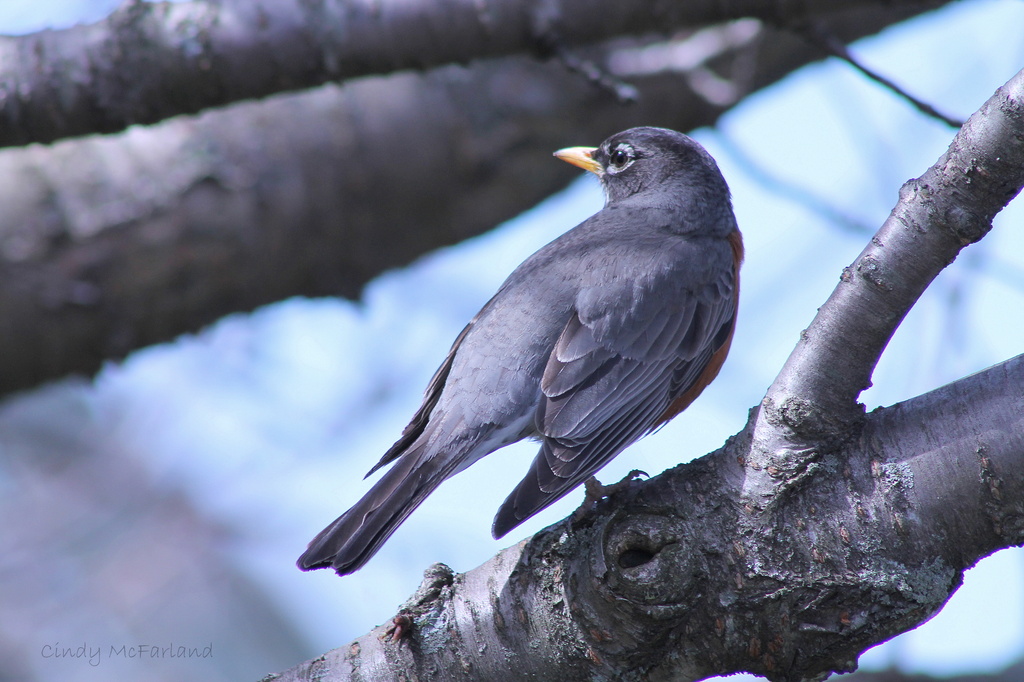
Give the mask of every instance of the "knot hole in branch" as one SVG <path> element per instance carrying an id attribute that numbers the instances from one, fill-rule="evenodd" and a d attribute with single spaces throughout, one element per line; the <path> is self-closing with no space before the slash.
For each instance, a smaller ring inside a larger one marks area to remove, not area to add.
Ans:
<path id="1" fill-rule="evenodd" d="M 671 514 L 643 513 L 622 517 L 612 522 L 607 529 L 603 548 L 606 585 L 611 591 L 638 604 L 680 604 L 689 591 L 696 568 L 693 552 L 684 541 L 684 534 L 679 527 L 679 519 Z"/>
<path id="2" fill-rule="evenodd" d="M 654 559 L 661 548 L 660 547 L 653 550 L 645 547 L 631 547 L 625 549 L 619 554 L 618 561 L 619 566 L 624 569 L 628 569 L 637 567 L 647 563 Z"/>

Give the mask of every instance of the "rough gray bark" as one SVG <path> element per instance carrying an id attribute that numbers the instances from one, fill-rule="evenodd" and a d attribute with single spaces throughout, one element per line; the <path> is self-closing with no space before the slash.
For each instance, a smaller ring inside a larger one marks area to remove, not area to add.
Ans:
<path id="1" fill-rule="evenodd" d="M 450 66 L 424 75 L 402 74 L 246 104 L 119 134 L 1 151 L 0 228 L 0 395 L 74 372 L 92 373 L 108 360 L 197 329 L 225 315 L 296 295 L 357 295 L 366 280 L 432 249 L 479 233 L 519 213 L 577 176 L 571 169 L 550 159 L 550 151 L 571 144 L 595 144 L 611 132 L 642 123 L 687 130 L 712 123 L 734 102 L 821 55 L 796 36 L 764 26 L 742 40 L 730 39 L 730 26 L 724 26 L 720 49 L 705 53 L 705 62 L 687 71 L 630 76 L 641 97 L 629 108 L 557 63 L 542 64 L 523 58 L 476 63 L 471 69 Z M 909 10 L 868 10 L 843 15 L 830 28 L 846 41 L 869 34 L 908 15 Z M 713 66 L 731 97 L 712 102 L 690 84 Z"/>
<path id="2" fill-rule="evenodd" d="M 601 503 L 580 521 L 566 520 L 507 550 L 473 571 L 456 576 L 440 564 L 429 570 L 423 586 L 404 608 L 406 637 L 394 642 L 383 627 L 269 680 L 419 679 L 472 680 L 568 680 L 579 679 L 694 680 L 745 670 L 778 681 L 817 680 L 852 669 L 863 650 L 930 619 L 961 584 L 963 571 L 989 553 L 1024 542 L 1024 355 L 900 404 L 863 415 L 855 401 L 891 333 L 935 273 L 988 231 L 991 219 L 1024 185 L 1024 71 L 1020 72 L 968 121 L 944 156 L 922 177 L 907 184 L 891 217 L 853 265 L 806 333 L 762 405 L 752 411 L 746 428 L 713 454 L 673 469 Z M 856 362 L 847 364 L 841 343 L 850 348 Z M 835 371 L 821 359 L 835 359 Z"/>
<path id="3" fill-rule="evenodd" d="M 171 116 L 355 77 L 519 53 L 548 56 L 567 46 L 596 42 L 613 36 L 667 31 L 749 16 L 779 23 L 833 17 L 848 9 L 898 5 L 916 12 L 943 2 L 859 0 L 815 0 L 798 4 L 762 1 L 664 3 L 653 0 L 546 0 L 538 3 L 519 0 L 448 0 L 444 2 L 396 3 L 349 0 L 310 2 L 302 0 L 208 0 L 180 3 L 150 3 L 128 0 L 121 9 L 100 23 L 0 40 L 0 146 L 45 142 L 79 134 L 116 132 L 132 124 L 157 122 Z"/>

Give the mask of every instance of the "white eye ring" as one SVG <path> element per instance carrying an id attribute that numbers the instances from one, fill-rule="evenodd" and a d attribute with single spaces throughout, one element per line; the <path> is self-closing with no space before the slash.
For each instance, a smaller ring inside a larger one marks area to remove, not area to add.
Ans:
<path id="1" fill-rule="evenodd" d="M 617 173 L 622 171 L 629 167 L 635 160 L 635 153 L 633 148 L 629 145 L 624 143 L 619 143 L 609 154 L 609 160 L 607 170 L 610 173 Z"/>

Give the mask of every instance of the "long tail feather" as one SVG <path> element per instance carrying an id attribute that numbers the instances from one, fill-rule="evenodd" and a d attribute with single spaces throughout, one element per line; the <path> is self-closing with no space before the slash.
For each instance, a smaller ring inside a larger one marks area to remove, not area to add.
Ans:
<path id="1" fill-rule="evenodd" d="M 334 568 L 339 575 L 351 574 L 367 563 L 399 526 L 447 476 L 447 471 L 440 471 L 436 459 L 428 458 L 423 462 L 417 451 L 406 452 L 355 505 L 317 535 L 296 563 L 303 571 L 321 568 Z"/>

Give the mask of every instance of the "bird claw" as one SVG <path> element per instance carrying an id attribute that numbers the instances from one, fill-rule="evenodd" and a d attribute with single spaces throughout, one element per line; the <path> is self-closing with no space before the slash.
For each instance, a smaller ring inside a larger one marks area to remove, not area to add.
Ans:
<path id="1" fill-rule="evenodd" d="M 573 522 L 581 521 L 599 501 L 605 498 L 609 498 L 627 488 L 636 480 L 642 477 L 650 478 L 649 474 L 641 470 L 634 469 L 619 481 L 615 483 L 607 485 L 602 484 L 593 476 L 584 481 L 585 498 L 579 508 L 573 513 Z"/>
<path id="2" fill-rule="evenodd" d="M 650 478 L 649 474 L 641 470 L 634 469 L 617 482 L 606 486 L 601 484 L 596 478 L 591 477 L 588 482 L 592 481 L 597 490 L 595 492 L 601 493 L 599 499 L 612 496 L 629 487 L 633 481 L 639 480 L 641 477 L 646 478 Z"/>

